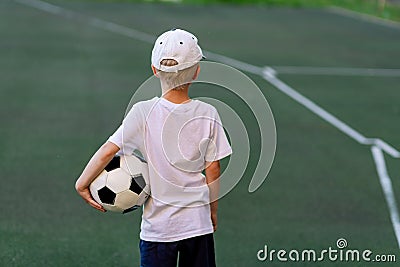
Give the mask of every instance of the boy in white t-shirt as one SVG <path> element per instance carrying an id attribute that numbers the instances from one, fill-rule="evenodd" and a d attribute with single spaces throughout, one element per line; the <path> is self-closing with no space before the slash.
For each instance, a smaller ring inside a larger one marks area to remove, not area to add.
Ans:
<path id="1" fill-rule="evenodd" d="M 202 267 L 215 266 L 213 233 L 217 227 L 217 204 L 220 170 L 219 160 L 231 154 L 232 150 L 227 140 L 217 111 L 213 106 L 197 100 L 191 100 L 187 94 L 191 82 L 196 79 L 200 70 L 199 61 L 204 57 L 194 35 L 184 30 L 174 29 L 161 34 L 156 41 L 152 53 L 152 68 L 155 75 L 160 79 L 162 90 L 162 97 L 136 103 L 131 109 L 120 126 L 104 145 L 96 152 L 76 182 L 76 190 L 91 206 L 101 211 L 106 211 L 91 197 L 88 187 L 99 172 L 105 167 L 115 154 L 132 154 L 134 150 L 139 150 L 148 162 L 151 196 L 145 204 L 143 211 L 140 238 L 141 267 L 176 267 L 178 260 L 181 267 Z M 205 177 L 201 173 L 205 169 Z"/>

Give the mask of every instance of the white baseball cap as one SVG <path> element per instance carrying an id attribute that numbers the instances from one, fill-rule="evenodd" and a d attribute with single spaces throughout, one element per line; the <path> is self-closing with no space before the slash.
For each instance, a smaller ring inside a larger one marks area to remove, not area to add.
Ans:
<path id="1" fill-rule="evenodd" d="M 152 52 L 151 60 L 151 64 L 157 69 L 166 72 L 176 72 L 190 67 L 194 65 L 200 61 L 204 57 L 201 49 L 199 45 L 196 37 L 192 34 L 184 30 L 180 29 L 172 29 L 172 30 L 165 32 L 158 37 L 154 45 Z M 172 59 L 176 60 L 179 64 L 172 66 L 165 66 L 160 64 L 160 62 L 165 59 Z"/>

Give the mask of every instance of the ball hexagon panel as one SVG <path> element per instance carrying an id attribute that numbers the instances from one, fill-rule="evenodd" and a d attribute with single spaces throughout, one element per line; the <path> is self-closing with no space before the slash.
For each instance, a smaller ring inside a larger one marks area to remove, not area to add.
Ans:
<path id="1" fill-rule="evenodd" d="M 115 204 L 120 208 L 124 210 L 128 209 L 136 205 L 138 199 L 138 195 L 129 190 L 128 190 L 118 193 L 115 199 Z"/>
<path id="2" fill-rule="evenodd" d="M 130 175 L 120 168 L 118 168 L 108 173 L 108 175 L 106 183 L 107 187 L 117 194 L 128 189 L 129 189 L 131 183 L 131 179 Z"/>
<path id="3" fill-rule="evenodd" d="M 122 156 L 120 162 L 120 167 L 128 172 L 129 174 L 134 175 L 141 172 L 143 165 L 147 165 L 140 160 L 140 159 L 135 156 Z"/>
<path id="4" fill-rule="evenodd" d="M 122 213 L 124 210 L 116 206 L 107 204 L 104 204 L 102 205 L 106 210 L 114 212 Z"/>

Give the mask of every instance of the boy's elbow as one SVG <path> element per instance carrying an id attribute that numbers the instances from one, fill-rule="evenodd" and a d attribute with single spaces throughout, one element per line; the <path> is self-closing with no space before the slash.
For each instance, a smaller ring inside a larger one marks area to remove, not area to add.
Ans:
<path id="1" fill-rule="evenodd" d="M 213 162 L 208 162 L 207 167 L 205 171 L 206 171 L 206 177 L 207 175 L 216 179 L 219 177 L 220 173 L 220 165 L 219 161 L 215 161 Z"/>
<path id="2" fill-rule="evenodd" d="M 83 190 L 83 185 L 82 187 L 80 179 L 77 179 L 76 183 L 75 181 L 75 189 L 78 193 L 79 192 Z"/>
<path id="3" fill-rule="evenodd" d="M 208 161 L 206 170 L 208 170 L 214 172 L 218 171 L 219 173 L 220 169 L 220 162 L 218 161 L 212 161 L 214 162 L 209 162 Z"/>

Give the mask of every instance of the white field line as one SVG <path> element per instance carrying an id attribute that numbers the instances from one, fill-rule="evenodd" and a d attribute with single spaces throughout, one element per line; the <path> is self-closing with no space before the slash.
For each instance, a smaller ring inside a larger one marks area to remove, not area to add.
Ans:
<path id="1" fill-rule="evenodd" d="M 71 10 L 66 9 L 62 7 L 39 0 L 13 0 L 16 2 L 27 5 L 40 10 L 57 15 L 70 19 L 76 20 L 80 20 L 100 29 L 105 30 L 148 43 L 153 44 L 156 39 L 156 37 L 152 35 L 118 24 L 94 17 L 87 16 Z M 221 62 L 225 63 L 240 70 L 256 74 L 261 76 L 263 72 L 263 68 L 252 65 L 218 54 L 208 51 L 204 51 L 205 56 L 210 59 Z"/>
<path id="2" fill-rule="evenodd" d="M 205 53 L 209 58 L 232 66 L 238 69 L 255 74 L 260 75 L 278 89 L 335 127 L 361 144 L 371 145 L 375 162 L 380 162 L 377 165 L 377 172 L 382 175 L 385 186 L 384 193 L 388 204 L 390 215 L 398 242 L 400 235 L 400 228 L 398 224 L 399 218 L 390 178 L 387 173 L 382 151 L 384 151 L 393 157 L 400 158 L 400 152 L 380 139 L 372 138 L 367 138 L 314 103 L 296 91 L 292 88 L 276 78 L 276 71 L 269 67 L 262 68 L 239 61 L 225 56 L 210 52 Z M 147 43 L 151 43 L 155 40 L 154 36 L 120 25 L 100 19 L 83 15 L 73 11 L 38 0 L 13 0 L 15 1 L 44 11 L 72 19 L 82 19 L 94 26 L 114 33 L 118 33 L 134 39 L 143 41 Z M 389 183 L 391 190 L 386 190 Z M 400 242 L 398 244 L 400 248 Z"/>
<path id="3" fill-rule="evenodd" d="M 141 41 L 148 43 L 153 44 L 156 39 L 154 36 L 137 30 L 111 22 L 101 19 L 94 17 L 87 16 L 71 10 L 66 9 L 62 7 L 42 1 L 38 0 L 13 0 L 16 2 L 44 11 L 70 19 L 75 20 L 79 20 L 87 23 L 92 26 L 115 33 Z"/>
<path id="4" fill-rule="evenodd" d="M 351 68 L 329 67 L 319 67 L 297 66 L 270 66 L 279 74 L 284 74 L 307 75 L 316 75 L 339 76 L 372 76 L 395 77 L 400 77 L 400 69 L 392 69 L 370 68 Z"/>
<path id="5" fill-rule="evenodd" d="M 155 42 L 155 37 L 146 33 L 124 26 L 98 18 L 86 16 L 76 12 L 39 0 L 13 0 L 15 1 L 44 11 L 70 19 L 82 20 L 95 27 L 110 31 L 114 33 L 118 33 L 125 36 L 151 44 Z M 273 69 L 279 74 L 315 75 L 329 75 L 358 76 L 377 76 L 400 77 L 400 69 L 387 69 L 365 68 L 346 68 L 324 67 L 291 66 L 274 66 Z M 206 57 L 232 66 L 238 69 L 258 75 L 262 76 L 262 68 L 233 59 L 225 56 L 208 51 L 204 51 Z"/>
<path id="6" fill-rule="evenodd" d="M 215 53 L 208 51 L 204 51 L 205 55 L 208 59 L 211 59 L 231 66 L 243 71 L 247 72 L 261 76 L 263 75 L 263 68 L 252 65 L 232 58 Z"/>
<path id="7" fill-rule="evenodd" d="M 350 18 L 362 20 L 367 22 L 383 26 L 388 27 L 399 30 L 400 28 L 400 23 L 398 22 L 388 20 L 370 15 L 357 12 L 342 8 L 338 7 L 330 7 L 325 9 L 329 11 L 329 12 L 343 16 L 350 17 Z"/>
<path id="8" fill-rule="evenodd" d="M 374 138 L 368 138 L 363 135 L 345 123 L 310 100 L 276 77 L 275 74 L 270 67 L 266 67 L 263 74 L 263 78 L 273 85 L 276 88 L 317 115 L 318 116 L 332 125 L 359 143 L 365 145 L 374 145 L 378 147 L 390 155 L 395 158 L 400 158 L 400 152 L 380 139 Z"/>
<path id="9" fill-rule="evenodd" d="M 372 145 L 371 149 L 373 157 L 376 167 L 379 178 L 380 183 L 385 196 L 386 202 L 389 209 L 390 215 L 391 220 L 397 241 L 399 248 L 400 246 L 400 220 L 398 210 L 391 180 L 387 172 L 387 169 L 383 154 L 380 148 Z"/>

